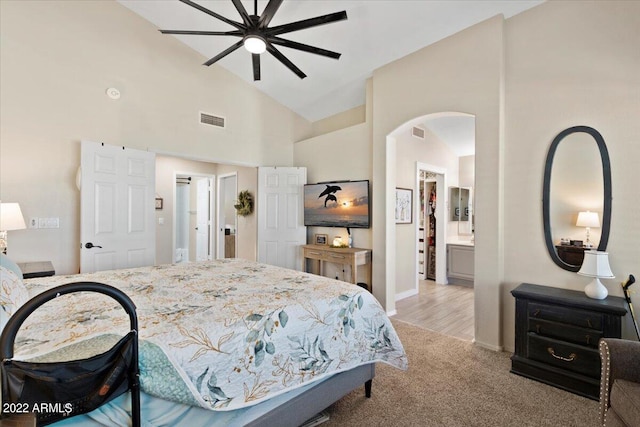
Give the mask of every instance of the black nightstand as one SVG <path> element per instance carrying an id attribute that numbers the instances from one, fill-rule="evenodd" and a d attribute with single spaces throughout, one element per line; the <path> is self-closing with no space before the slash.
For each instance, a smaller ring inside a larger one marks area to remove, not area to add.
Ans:
<path id="1" fill-rule="evenodd" d="M 621 338 L 621 317 L 627 313 L 626 303 L 623 298 L 610 296 L 603 300 L 590 299 L 582 292 L 529 284 L 521 284 L 510 293 L 516 298 L 515 351 L 512 357 L 512 372 L 599 401 L 600 361 L 598 346 L 599 339 L 603 337 Z"/>
<path id="2" fill-rule="evenodd" d="M 26 279 L 44 277 L 51 276 L 55 275 L 55 271 L 53 266 L 50 261 L 43 261 L 39 262 L 35 262 L 17 263 L 23 274 L 23 278 Z"/>
<path id="3" fill-rule="evenodd" d="M 556 250 L 559 257 L 562 260 L 567 264 L 581 266 L 584 258 L 584 252 L 594 248 L 588 248 L 584 246 L 558 245 L 556 245 Z"/>

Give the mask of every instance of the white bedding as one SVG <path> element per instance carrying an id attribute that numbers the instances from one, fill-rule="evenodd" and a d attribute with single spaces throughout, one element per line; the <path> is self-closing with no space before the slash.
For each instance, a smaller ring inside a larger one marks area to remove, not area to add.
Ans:
<path id="1" fill-rule="evenodd" d="M 402 346 L 382 307 L 366 290 L 344 282 L 272 266 L 237 259 L 139 268 L 70 276 L 57 276 L 24 281 L 31 296 L 57 285 L 79 281 L 94 281 L 112 285 L 126 292 L 136 304 L 139 322 L 141 386 L 145 393 L 167 400 L 217 411 L 223 411 L 247 407 L 359 365 L 375 362 L 384 362 L 401 369 L 407 369 L 407 359 Z M 96 343 L 116 328 L 127 331 L 128 319 L 118 304 L 106 297 L 94 294 L 71 294 L 50 302 L 36 311 L 21 328 L 16 349 L 16 359 L 46 354 L 58 349 L 58 355 L 77 354 L 78 342 L 93 338 Z M 64 320 L 60 313 L 70 313 Z"/>

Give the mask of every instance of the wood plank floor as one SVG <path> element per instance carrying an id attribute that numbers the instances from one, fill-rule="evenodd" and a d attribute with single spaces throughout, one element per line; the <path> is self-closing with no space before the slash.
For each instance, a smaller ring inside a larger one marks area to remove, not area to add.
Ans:
<path id="1" fill-rule="evenodd" d="M 442 285 L 430 280 L 419 280 L 419 294 L 401 300 L 396 303 L 397 314 L 392 317 L 427 329 L 468 341 L 472 341 L 474 337 L 474 289 L 471 287 L 455 285 Z"/>

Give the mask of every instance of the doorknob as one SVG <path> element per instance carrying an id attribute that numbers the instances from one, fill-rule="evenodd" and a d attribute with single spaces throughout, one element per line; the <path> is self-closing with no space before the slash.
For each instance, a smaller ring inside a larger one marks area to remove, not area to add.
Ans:
<path id="1" fill-rule="evenodd" d="M 91 242 L 87 242 L 85 245 L 85 248 L 90 249 L 95 247 L 96 248 L 102 248 L 102 246 L 99 246 L 95 245 Z"/>

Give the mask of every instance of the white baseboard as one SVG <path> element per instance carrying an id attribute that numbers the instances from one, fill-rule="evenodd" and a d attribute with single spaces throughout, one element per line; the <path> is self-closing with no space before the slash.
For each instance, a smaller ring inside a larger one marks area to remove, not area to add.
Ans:
<path id="1" fill-rule="evenodd" d="M 474 338 L 472 341 L 473 344 L 483 348 L 485 348 L 493 351 L 500 352 L 504 351 L 504 347 L 502 346 L 496 346 L 494 345 L 481 342 L 478 341 Z"/>
<path id="2" fill-rule="evenodd" d="M 396 302 L 403 299 L 416 295 L 419 293 L 418 289 L 412 289 L 399 293 L 400 294 L 396 294 L 395 299 Z"/>
<path id="3" fill-rule="evenodd" d="M 397 314 L 397 312 L 395 309 L 391 311 L 389 311 L 386 313 L 388 317 L 391 317 Z"/>

